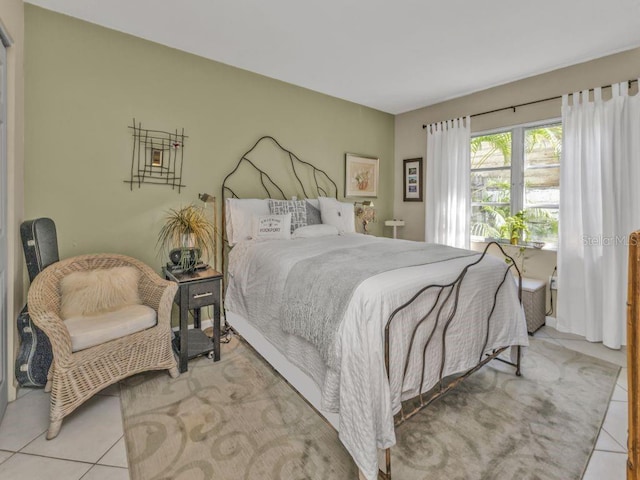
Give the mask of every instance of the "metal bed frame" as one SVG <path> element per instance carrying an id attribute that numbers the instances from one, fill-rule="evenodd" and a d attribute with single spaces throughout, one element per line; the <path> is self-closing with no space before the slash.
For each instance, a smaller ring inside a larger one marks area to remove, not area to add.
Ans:
<path id="1" fill-rule="evenodd" d="M 446 333 L 457 311 L 460 290 L 463 281 L 469 269 L 483 260 L 492 245 L 496 245 L 511 266 L 506 269 L 502 279 L 494 293 L 492 307 L 486 319 L 486 332 L 482 352 L 486 351 L 489 338 L 490 321 L 496 306 L 498 295 L 505 282 L 511 277 L 510 272 L 512 266 L 516 269 L 518 280 L 518 298 L 522 304 L 522 279 L 521 274 L 513 258 L 507 254 L 498 242 L 489 242 L 477 260 L 467 265 L 453 282 L 443 285 L 428 285 L 418 290 L 413 297 L 392 312 L 386 324 L 384 342 L 385 366 L 388 380 L 391 381 L 390 370 L 391 325 L 400 318 L 398 314 L 411 305 L 427 292 L 432 291 L 438 292 L 435 299 L 413 329 L 403 371 L 401 385 L 404 383 L 408 370 L 410 356 L 415 344 L 416 334 L 418 330 L 432 314 L 437 309 L 435 321 L 426 341 L 422 346 L 420 392 L 417 396 L 405 403 L 419 400 L 417 405 L 407 413 L 402 402 L 400 411 L 394 419 L 394 426 L 397 427 L 418 413 L 425 407 L 447 393 L 466 378 L 490 361 L 495 359 L 515 367 L 517 376 L 521 376 L 521 347 L 517 345 L 517 358 L 515 363 L 498 357 L 510 346 L 505 346 L 495 350 L 490 354 L 481 354 L 477 364 L 452 380 L 445 383 L 444 373 L 446 354 Z M 422 392 L 424 377 L 427 349 L 434 338 L 437 327 L 444 322 L 440 341 L 442 346 L 438 382 L 436 386 L 427 392 Z M 391 448 L 386 448 L 385 453 L 386 471 L 379 470 L 380 476 L 386 480 L 391 480 Z M 452 295 L 454 299 L 450 310 L 444 315 L 445 306 Z M 443 295 L 443 301 L 439 302 Z"/>
<path id="2" fill-rule="evenodd" d="M 501 288 L 510 277 L 511 267 L 515 270 L 518 281 L 518 298 L 522 304 L 522 278 L 521 273 L 514 259 L 506 253 L 501 244 L 491 241 L 476 260 L 466 265 L 455 280 L 447 284 L 433 284 L 421 288 L 406 302 L 395 309 L 390 315 L 385 325 L 384 338 L 384 360 L 388 380 L 391 381 L 390 352 L 393 343 L 391 336 L 392 326 L 402 321 L 402 312 L 425 295 L 433 292 L 435 299 L 425 308 L 426 313 L 418 319 L 411 333 L 409 347 L 404 363 L 401 386 L 404 382 L 408 371 L 411 354 L 414 349 L 422 349 L 421 375 L 419 393 L 416 397 L 401 403 L 400 411 L 394 416 L 394 426 L 397 427 L 452 389 L 487 363 L 494 359 L 514 366 L 516 375 L 521 376 L 521 346 L 516 346 L 516 362 L 511 362 L 498 356 L 511 346 L 507 345 L 486 354 L 481 354 L 476 365 L 451 379 L 444 378 L 447 340 L 447 331 L 457 312 L 461 286 L 470 268 L 480 263 L 488 253 L 490 247 L 496 245 L 509 265 L 494 293 L 492 307 L 485 321 L 486 330 L 482 352 L 487 348 L 492 317 Z M 256 171 L 266 197 L 288 199 L 283 189 L 277 185 L 269 174 L 248 157 L 262 141 L 272 141 L 287 157 L 294 175 L 296 196 L 301 192 L 304 198 L 310 198 L 303 182 L 299 175 L 299 169 L 308 168 L 315 184 L 308 188 L 317 196 L 334 196 L 337 200 L 337 185 L 324 171 L 301 159 L 292 152 L 286 149 L 272 136 L 263 136 L 241 157 L 236 166 L 223 180 L 222 189 L 223 206 L 226 197 L 240 198 L 227 183 L 244 163 Z M 422 392 L 427 348 L 435 341 L 441 341 L 441 355 L 438 381 L 435 387 L 426 392 Z M 435 312 L 435 320 L 424 344 L 417 345 L 418 331 Z M 379 477 L 385 480 L 391 480 L 391 448 L 386 448 L 385 453 L 385 470 L 379 469 Z M 223 226 L 223 242 L 222 268 L 225 273 L 225 255 L 230 249 L 226 236 L 224 205 L 222 218 Z M 438 326 L 442 326 L 440 338 L 435 339 Z M 410 410 L 405 411 L 405 405 L 415 403 Z M 446 307 L 451 299 L 453 304 Z"/>

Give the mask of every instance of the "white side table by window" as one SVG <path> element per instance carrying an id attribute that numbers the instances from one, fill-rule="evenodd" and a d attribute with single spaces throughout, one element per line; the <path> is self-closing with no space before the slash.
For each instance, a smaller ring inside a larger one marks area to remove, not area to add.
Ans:
<path id="1" fill-rule="evenodd" d="M 392 220 L 386 220 L 385 222 L 385 226 L 389 226 L 393 227 L 393 238 L 396 239 L 397 237 L 397 227 L 401 227 L 405 226 L 405 222 L 402 220 L 398 220 L 394 219 Z"/>

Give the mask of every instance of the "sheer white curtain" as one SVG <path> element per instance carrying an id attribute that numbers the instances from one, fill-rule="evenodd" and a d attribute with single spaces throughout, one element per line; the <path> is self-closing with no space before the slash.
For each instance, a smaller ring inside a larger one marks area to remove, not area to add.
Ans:
<path id="1" fill-rule="evenodd" d="M 425 237 L 427 242 L 444 244 L 462 248 L 469 248 L 470 196 L 470 116 L 429 125 L 427 129 L 427 149 L 426 153 L 427 173 L 426 185 L 427 193 L 425 228 Z"/>
<path id="2" fill-rule="evenodd" d="M 628 82 L 612 85 L 612 99 L 602 101 L 601 89 L 595 89 L 593 102 L 589 100 L 589 92 L 573 93 L 571 101 L 568 94 L 563 97 L 562 117 L 563 125 L 563 151 L 561 170 L 558 266 L 559 283 L 557 320 L 558 330 L 584 335 L 589 341 L 601 341 L 610 348 L 618 348 L 626 343 L 625 326 L 626 311 L 628 234 L 640 227 L 640 205 L 638 191 L 640 184 L 640 96 L 628 96 Z"/>

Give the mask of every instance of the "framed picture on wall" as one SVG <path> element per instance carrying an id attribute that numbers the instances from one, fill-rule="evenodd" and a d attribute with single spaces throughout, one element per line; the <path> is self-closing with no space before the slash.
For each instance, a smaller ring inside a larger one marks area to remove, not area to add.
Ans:
<path id="1" fill-rule="evenodd" d="M 423 192 L 424 188 L 423 183 L 423 158 L 414 158 L 412 159 L 405 159 L 403 162 L 403 201 L 408 202 L 408 201 L 423 202 Z"/>
<path id="2" fill-rule="evenodd" d="M 379 169 L 379 159 L 377 158 L 347 153 L 345 156 L 345 197 L 377 197 Z"/>

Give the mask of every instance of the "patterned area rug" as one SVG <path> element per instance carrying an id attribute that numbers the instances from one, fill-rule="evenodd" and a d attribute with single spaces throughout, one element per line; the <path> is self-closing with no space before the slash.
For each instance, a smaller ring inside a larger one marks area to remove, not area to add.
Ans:
<path id="1" fill-rule="evenodd" d="M 205 358 L 191 360 L 188 373 L 172 380 L 165 371 L 141 374 L 121 382 L 121 397 L 130 480 L 249 480 L 358 479 L 357 469 L 332 428 L 273 370 L 250 348 L 237 339 L 223 346 L 221 361 L 215 364 Z M 523 361 L 523 377 L 515 377 L 512 368 L 495 361 L 474 374 L 450 393 L 397 429 L 398 445 L 392 449 L 393 477 L 398 480 L 465 479 L 521 479 L 568 480 L 581 478 L 595 444 L 620 367 L 540 340 L 533 339 Z"/>

